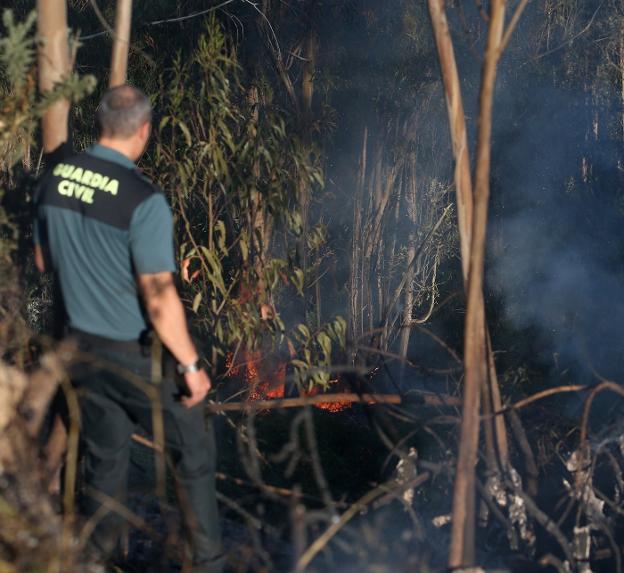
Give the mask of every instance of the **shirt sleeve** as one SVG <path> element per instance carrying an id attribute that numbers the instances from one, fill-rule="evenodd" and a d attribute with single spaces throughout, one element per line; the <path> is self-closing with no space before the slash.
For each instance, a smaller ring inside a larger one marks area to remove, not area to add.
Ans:
<path id="1" fill-rule="evenodd" d="M 130 250 L 136 273 L 147 274 L 162 272 L 172 272 L 176 270 L 173 245 L 173 219 L 171 211 L 164 196 L 160 193 L 156 193 L 138 205 L 132 216 L 130 227 Z"/>

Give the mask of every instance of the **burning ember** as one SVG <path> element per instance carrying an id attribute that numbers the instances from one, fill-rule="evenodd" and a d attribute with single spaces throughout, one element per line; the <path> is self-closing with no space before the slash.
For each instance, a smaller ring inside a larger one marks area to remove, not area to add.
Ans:
<path id="1" fill-rule="evenodd" d="M 330 402 L 326 403 L 316 404 L 314 406 L 322 410 L 325 410 L 333 413 L 338 412 L 351 407 L 353 403 L 349 402 L 338 402 Z M 320 386 L 315 386 L 309 391 L 304 393 L 305 396 L 314 396 L 322 393 Z M 337 379 L 328 381 L 330 385 L 338 384 L 339 380 Z"/>

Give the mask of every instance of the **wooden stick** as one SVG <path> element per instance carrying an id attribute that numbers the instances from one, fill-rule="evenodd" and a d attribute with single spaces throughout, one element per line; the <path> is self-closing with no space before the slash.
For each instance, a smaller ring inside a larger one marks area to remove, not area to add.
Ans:
<path id="1" fill-rule="evenodd" d="M 131 33 L 131 22 L 132 0 L 118 0 L 117 5 L 113 46 L 111 64 L 111 72 L 110 76 L 109 87 L 115 87 L 126 83 L 129 46 Z"/>

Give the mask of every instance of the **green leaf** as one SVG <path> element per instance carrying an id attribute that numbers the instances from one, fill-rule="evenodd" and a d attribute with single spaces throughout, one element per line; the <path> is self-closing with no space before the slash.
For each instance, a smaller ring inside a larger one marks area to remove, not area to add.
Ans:
<path id="1" fill-rule="evenodd" d="M 304 276 L 303 270 L 299 269 L 295 269 L 293 272 L 292 281 L 299 294 L 303 296 Z"/>
<path id="2" fill-rule="evenodd" d="M 169 122 L 171 118 L 169 117 L 171 116 L 164 116 L 161 120 L 158 127 L 159 131 L 162 131 L 164 128 Z"/>
<path id="3" fill-rule="evenodd" d="M 180 129 L 183 133 L 187 143 L 188 147 L 192 147 L 192 138 L 190 132 L 188 128 L 183 122 L 179 121 L 177 123 Z"/>
<path id="4" fill-rule="evenodd" d="M 302 324 L 297 324 L 297 328 L 306 339 L 310 339 L 310 333 L 309 329 L 306 325 Z"/>
<path id="5" fill-rule="evenodd" d="M 316 337 L 316 339 L 323 352 L 325 360 L 329 361 L 331 357 L 331 349 L 332 345 L 330 337 L 324 332 L 320 332 Z"/>
<path id="6" fill-rule="evenodd" d="M 226 245 L 226 230 L 224 222 L 222 220 L 218 220 L 214 226 L 215 230 L 217 245 L 221 253 L 225 256 L 228 252 Z"/>
<path id="7" fill-rule="evenodd" d="M 241 238 L 239 243 L 243 262 L 246 262 L 248 259 L 248 253 L 249 255 L 248 246 L 246 240 L 243 238 Z"/>
<path id="8" fill-rule="evenodd" d="M 200 304 L 202 299 L 202 293 L 198 292 L 195 296 L 193 300 L 192 307 L 193 313 L 197 313 Z"/>

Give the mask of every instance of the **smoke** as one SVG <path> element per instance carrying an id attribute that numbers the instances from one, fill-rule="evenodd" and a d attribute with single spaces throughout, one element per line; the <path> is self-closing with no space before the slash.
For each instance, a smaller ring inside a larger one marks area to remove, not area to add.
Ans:
<path id="1" fill-rule="evenodd" d="M 536 337 L 532 348 L 555 369 L 569 368 L 572 376 L 587 383 L 594 370 L 607 377 L 618 377 L 622 366 L 621 344 L 624 339 L 624 236 L 621 231 L 624 218 L 621 206 L 621 173 L 618 162 L 620 143 L 609 130 L 616 120 L 616 105 L 591 101 L 586 90 L 532 85 L 530 91 L 520 85 L 524 78 L 506 76 L 503 85 L 496 110 L 498 124 L 493 141 L 493 210 L 488 284 L 501 299 L 503 319 L 518 331 L 533 332 Z"/>

